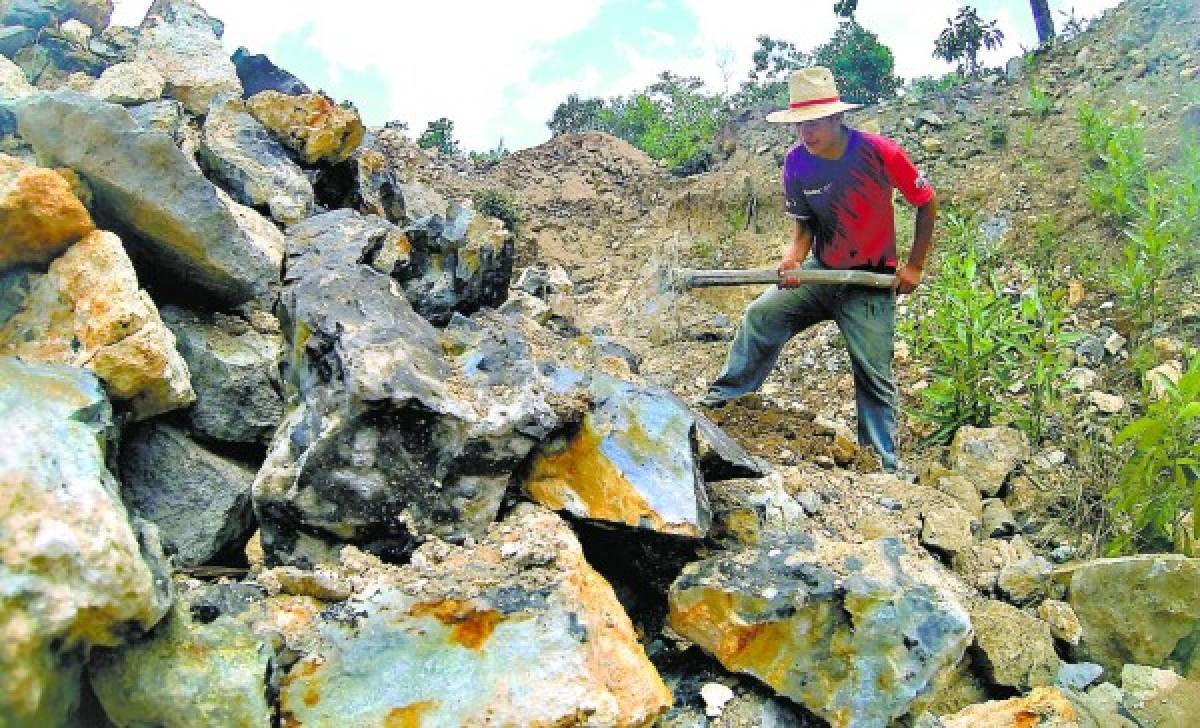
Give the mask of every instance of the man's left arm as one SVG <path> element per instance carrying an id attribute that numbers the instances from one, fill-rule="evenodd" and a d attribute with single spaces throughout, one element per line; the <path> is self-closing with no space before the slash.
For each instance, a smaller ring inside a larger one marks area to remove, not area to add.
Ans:
<path id="1" fill-rule="evenodd" d="M 926 259 L 931 246 L 938 208 L 936 194 L 927 203 L 917 208 L 912 249 L 907 263 L 897 271 L 895 289 L 898 293 L 907 294 L 915 290 L 921 282 Z"/>

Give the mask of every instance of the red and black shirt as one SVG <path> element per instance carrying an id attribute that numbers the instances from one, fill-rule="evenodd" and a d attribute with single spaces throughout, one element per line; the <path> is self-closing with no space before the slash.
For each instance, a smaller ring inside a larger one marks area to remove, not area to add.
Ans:
<path id="1" fill-rule="evenodd" d="M 920 208 L 934 198 L 934 190 L 897 143 L 883 136 L 848 128 L 849 139 L 845 152 L 838 160 L 828 160 L 811 155 L 801 143 L 790 151 L 784 164 L 783 179 L 787 212 L 797 219 L 808 223 L 813 235 L 813 254 L 826 267 L 837 269 L 858 269 L 892 273 L 896 267 L 896 241 L 892 189 L 898 189 L 909 203 Z"/>

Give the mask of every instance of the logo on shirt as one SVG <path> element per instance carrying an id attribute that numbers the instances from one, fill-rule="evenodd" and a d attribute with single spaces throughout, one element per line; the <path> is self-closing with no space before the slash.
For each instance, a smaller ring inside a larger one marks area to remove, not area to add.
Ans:
<path id="1" fill-rule="evenodd" d="M 827 194 L 832 186 L 832 181 L 819 188 L 811 189 L 804 189 L 803 194 L 807 196 L 820 195 Z"/>

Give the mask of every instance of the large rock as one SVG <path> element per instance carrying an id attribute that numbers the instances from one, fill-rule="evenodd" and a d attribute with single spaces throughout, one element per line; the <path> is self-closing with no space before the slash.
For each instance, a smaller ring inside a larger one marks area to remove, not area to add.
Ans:
<path id="1" fill-rule="evenodd" d="M 278 282 L 282 250 L 271 249 L 271 243 L 248 225 L 244 217 L 223 200 L 220 193 L 183 154 L 168 135 L 141 128 L 124 108 L 75 93 L 38 94 L 19 103 L 16 109 L 21 135 L 30 142 L 42 161 L 72 167 L 91 184 L 100 216 L 114 221 L 138 236 L 139 251 L 188 288 L 200 288 L 219 304 L 235 305 L 264 294 Z"/>
<path id="2" fill-rule="evenodd" d="M 566 524 L 546 510 L 524 505 L 507 521 L 492 528 L 478 547 L 461 549 L 434 542 L 415 553 L 412 565 L 401 569 L 381 567 L 350 552 L 342 556 L 351 573 L 358 572 L 356 595 L 319 617 L 315 647 L 283 678 L 279 710 L 286 724 L 294 726 L 494 725 L 647 726 L 673 702 L 670 693 L 646 657 L 610 586 L 588 566 L 578 543 Z"/>
<path id="3" fill-rule="evenodd" d="M 995 685 L 1022 690 L 1053 685 L 1062 664 L 1055 650 L 1049 624 L 1010 605 L 992 600 L 985 600 L 969 608 L 975 635 L 975 649 L 988 679 Z"/>
<path id="4" fill-rule="evenodd" d="M 127 62 L 117 64 L 105 69 L 96 82 L 88 91 L 89 95 L 111 103 L 136 105 L 156 101 L 163 95 L 166 81 L 155 67 L 145 62 Z"/>
<path id="5" fill-rule="evenodd" d="M 0 716 L 7 727 L 63 725 L 76 700 L 79 663 L 92 647 L 118 645 L 138 630 L 147 630 L 159 621 L 169 605 L 169 585 L 153 530 L 132 526 L 118 494 L 119 486 L 105 465 L 107 442 L 115 434 L 108 402 L 98 380 L 90 372 L 72 367 L 24 364 L 12 358 L 0 358 L 0 473 L 0 655 Z"/>
<path id="6" fill-rule="evenodd" d="M 809 530 L 810 524 L 803 507 L 785 490 L 783 477 L 777 473 L 765 478 L 728 480 L 707 484 L 708 498 L 713 516 L 710 536 L 727 547 L 756 547 L 783 541 Z"/>
<path id="7" fill-rule="evenodd" d="M 77 81 L 70 78 L 74 74 L 82 74 L 89 80 L 99 75 L 110 61 L 91 51 L 90 47 L 80 44 L 70 31 L 70 25 L 61 29 L 46 28 L 39 32 L 37 43 L 22 49 L 13 55 L 14 61 L 21 66 L 30 81 L 43 88 L 62 86 Z M 76 24 L 75 30 L 87 30 Z"/>
<path id="8" fill-rule="evenodd" d="M 211 106 L 205 121 L 200 152 L 201 161 L 210 172 L 238 202 L 252 207 L 268 209 L 272 218 L 286 226 L 298 223 L 311 214 L 314 202 L 312 185 L 299 167 L 291 160 L 283 146 L 270 135 L 267 130 L 247 112 L 239 99 L 224 99 Z"/>
<path id="9" fill-rule="evenodd" d="M 1200 678 L 1200 654 L 1193 647 L 1200 637 L 1200 560 L 1176 555 L 1145 555 L 1087 562 L 1075 568 L 1071 575 L 1068 599 L 1082 626 L 1082 641 L 1072 654 L 1078 659 L 1096 662 L 1115 676 L 1126 663 L 1173 669 L 1186 678 Z"/>
<path id="10" fill-rule="evenodd" d="M 138 38 L 136 59 L 154 66 L 166 81 L 166 94 L 182 102 L 189 112 L 202 117 L 216 98 L 224 95 L 241 97 L 243 90 L 232 61 L 227 56 L 220 41 L 221 25 L 190 0 L 156 0 L 143 20 Z"/>
<path id="11" fill-rule="evenodd" d="M 1134 719 L 1139 726 L 1153 726 L 1157 728 L 1190 728 L 1195 725 L 1200 712 L 1200 682 L 1184 679 L 1171 671 L 1135 665 L 1125 665 L 1121 674 L 1121 687 L 1124 694 L 1122 702 L 1123 713 Z"/>
<path id="12" fill-rule="evenodd" d="M 885 727 L 908 711 L 913 701 L 930 687 L 936 675 L 957 665 L 972 638 L 970 620 L 955 596 L 940 585 L 931 566 L 908 561 L 901 544 L 892 538 L 856 545 L 800 540 L 721 554 L 688 566 L 670 589 L 670 627 L 717 658 L 727 669 L 752 675 L 841 728 Z"/>
<path id="13" fill-rule="evenodd" d="M 768 465 L 762 460 L 751 455 L 735 440 L 709 419 L 693 411 L 696 423 L 696 431 L 700 468 L 706 482 L 712 482 L 730 479 L 766 477 L 770 471 Z"/>
<path id="14" fill-rule="evenodd" d="M 969 550 L 975 543 L 980 524 L 966 511 L 956 505 L 928 506 L 921 512 L 922 526 L 920 538 L 922 544 L 933 551 L 950 559 Z"/>
<path id="15" fill-rule="evenodd" d="M 244 97 L 248 98 L 264 91 L 275 91 L 289 95 L 296 96 L 311 93 L 309 87 L 292 74 L 274 64 L 266 55 L 252 54 L 244 47 L 239 47 L 233 54 L 231 59 L 235 66 L 237 74 L 243 86 Z"/>
<path id="16" fill-rule="evenodd" d="M 695 454 L 695 421 L 690 412 L 671 396 L 602 377 L 592 383 L 593 407 L 576 432 L 563 433 L 540 446 L 523 486 L 530 498 L 552 509 L 568 512 L 575 517 L 697 538 L 705 536 L 711 523 L 711 513 Z"/>
<path id="17" fill-rule="evenodd" d="M 12 98 L 21 98 L 27 96 L 36 90 L 29 81 L 25 71 L 17 64 L 5 57 L 0 57 L 0 95 Z"/>
<path id="18" fill-rule="evenodd" d="M 19 26 L 0 26 L 0 55 L 10 59 L 21 49 L 33 43 L 37 35 L 31 28 Z"/>
<path id="19" fill-rule="evenodd" d="M 186 115 L 181 104 L 174 100 L 160 100 L 129 107 L 128 111 L 137 124 L 144 129 L 161 132 L 168 135 L 178 146 L 182 144 L 189 130 L 187 126 Z"/>
<path id="20" fill-rule="evenodd" d="M 309 563 L 329 558 L 326 546 L 347 541 L 395 557 L 410 548 L 414 538 L 432 535 L 455 540 L 480 536 L 495 516 L 511 475 L 538 441 L 559 425 L 552 394 L 532 361 L 518 361 L 501 349 L 493 360 L 474 350 L 464 351 L 455 367 L 445 358 L 435 330 L 413 310 L 393 279 L 384 274 L 406 258 L 406 241 L 397 229 L 381 219 L 344 210 L 314 217 L 290 229 L 287 275 L 279 313 L 286 341 L 284 387 L 293 407 L 277 433 L 255 485 L 256 508 L 262 522 L 262 541 L 269 560 Z"/>
<path id="21" fill-rule="evenodd" d="M 996 497 L 1017 465 L 1028 459 L 1030 451 L 1026 436 L 1021 431 L 1010 428 L 979 428 L 964 426 L 958 430 L 951 445 L 949 457 L 951 467 L 963 476 L 973 481 L 983 496 Z"/>
<path id="22" fill-rule="evenodd" d="M 485 307 L 498 307 L 507 297 L 512 270 L 514 251 L 512 237 L 501 221 L 476 213 L 468 203 L 451 203 L 446 220 L 435 214 L 406 227 L 404 231 L 411 247 L 409 264 L 398 271 L 397 276 L 414 308 L 437 326 L 445 325 L 453 313 L 471 314 Z"/>
<path id="23" fill-rule="evenodd" d="M 916 728 L 1133 728 L 1134 724 L 1107 706 L 1086 696 L 1043 686 L 1032 691 L 1028 696 L 974 705 L 939 720 L 918 721 Z"/>
<path id="24" fill-rule="evenodd" d="M 205 620 L 208 605 L 201 600 L 181 600 L 149 640 L 97 655 L 89 665 L 89 677 L 94 691 L 108 718 L 118 726 L 160 726 L 164 728 L 205 728 L 223 726 L 246 728 L 270 728 L 274 711 L 267 694 L 273 687 L 275 653 L 269 637 L 256 631 L 235 615 L 223 614 Z"/>
<path id="25" fill-rule="evenodd" d="M 91 216 L 76 196 L 69 181 L 57 171 L 31 166 L 16 158 L 0 154 L 0 268 L 23 263 L 47 263 L 68 247 L 95 229 Z"/>
<path id="26" fill-rule="evenodd" d="M 33 282 L 22 309 L 0 329 L 0 354 L 17 356 L 25 361 L 70 364 L 91 369 L 104 383 L 111 399 L 128 401 L 136 418 L 142 419 L 188 405 L 195 399 L 186 364 L 175 348 L 175 338 L 165 326 L 150 296 L 138 287 L 138 279 L 119 239 L 111 233 L 96 231 L 74 245 Z"/>
<path id="27" fill-rule="evenodd" d="M 245 541 L 254 525 L 250 491 L 256 473 L 251 468 L 210 451 L 189 439 L 183 431 L 162 423 L 147 423 L 129 434 L 121 449 L 120 470 L 124 499 L 134 512 L 158 526 L 162 543 L 168 555 L 174 555 L 176 565 L 190 567 L 207 563 L 227 549 Z"/>
<path id="28" fill-rule="evenodd" d="M 307 165 L 322 163 L 339 163 L 350 157 L 362 142 L 365 130 L 358 113 L 351 108 L 336 105 L 330 98 L 319 94 L 289 95 L 268 89 L 251 97 L 246 102 L 247 110 L 281 141 L 299 154 Z"/>
<path id="29" fill-rule="evenodd" d="M 282 418 L 284 409 L 277 372 L 283 345 L 282 335 L 274 331 L 254 329 L 243 320 L 220 315 L 213 317 L 192 314 L 180 308 L 164 307 L 161 314 L 175 336 L 178 350 L 187 363 L 197 403 L 187 413 L 192 430 L 203 437 L 224 442 L 247 443 L 268 442 Z"/>
<path id="30" fill-rule="evenodd" d="M 114 10 L 114 0 L 11 0 L 11 2 L 0 3 L 0 22 L 6 25 L 20 25 L 35 30 L 77 19 L 98 33 L 107 27 Z"/>

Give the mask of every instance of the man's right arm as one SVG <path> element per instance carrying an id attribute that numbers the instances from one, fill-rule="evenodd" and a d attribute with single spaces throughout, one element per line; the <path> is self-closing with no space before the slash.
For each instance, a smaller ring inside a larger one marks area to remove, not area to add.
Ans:
<path id="1" fill-rule="evenodd" d="M 812 235 L 807 221 L 795 218 L 792 242 L 784 250 L 782 260 L 778 268 L 781 275 L 786 271 L 799 268 L 808 255 L 812 244 Z M 795 278 L 785 277 L 780 281 L 780 287 L 789 288 L 798 286 L 799 282 Z"/>

